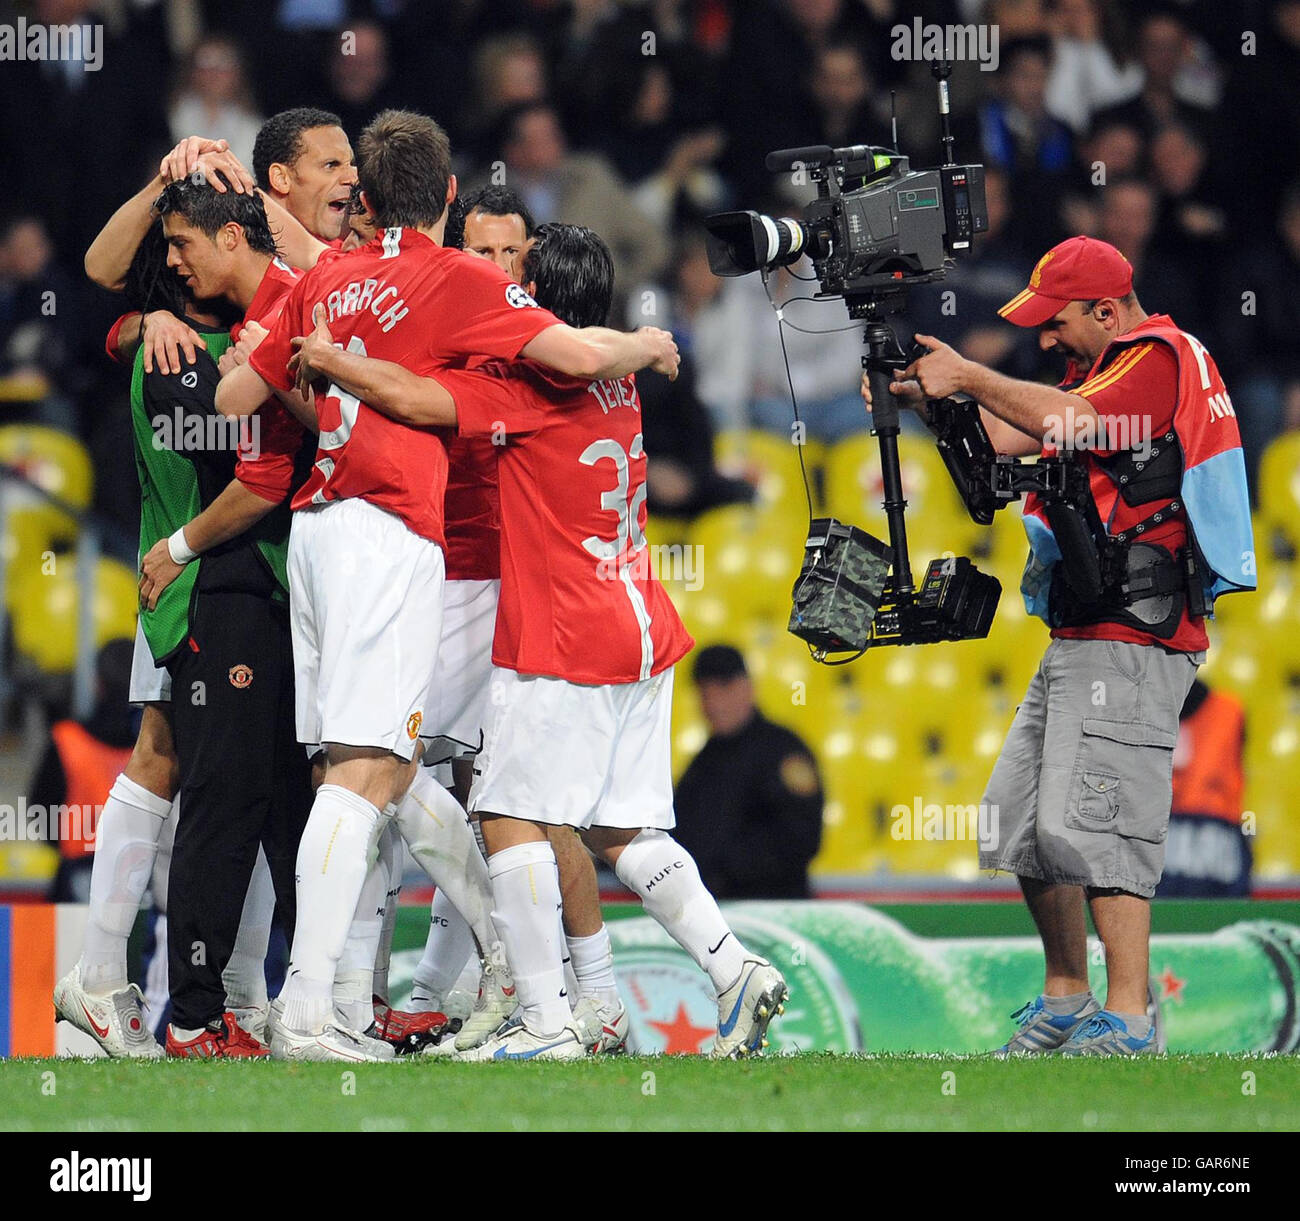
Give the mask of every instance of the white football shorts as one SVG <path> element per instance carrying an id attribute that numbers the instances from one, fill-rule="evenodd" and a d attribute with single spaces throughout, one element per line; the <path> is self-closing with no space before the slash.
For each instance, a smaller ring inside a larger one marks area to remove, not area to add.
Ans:
<path id="1" fill-rule="evenodd" d="M 172 698 L 172 685 L 170 673 L 165 667 L 157 667 L 139 619 L 137 624 L 129 685 L 128 698 L 130 703 L 139 705 L 156 702 L 170 702 Z"/>
<path id="2" fill-rule="evenodd" d="M 443 552 L 437 544 L 414 533 L 396 516 L 364 500 L 353 497 L 294 512 L 289 545 L 290 616 L 296 687 L 296 726 L 298 740 L 309 747 L 322 743 L 378 747 L 409 760 L 417 751 L 440 638 L 444 576 Z"/>
<path id="3" fill-rule="evenodd" d="M 444 606 L 435 678 L 427 695 L 422 737 L 429 739 L 424 761 L 428 766 L 458 758 L 473 757 L 481 747 L 489 684 L 492 672 L 491 656 L 500 587 L 500 580 L 447 580 L 445 587 Z"/>
<path id="4" fill-rule="evenodd" d="M 494 666 L 490 681 L 484 747 L 478 758 L 469 803 L 470 812 L 494 813 L 554 825 L 671 829 L 675 824 L 671 775 L 670 732 L 673 674 L 670 668 L 646 680 L 621 684 L 583 685 L 549 677 L 523 675 Z"/>

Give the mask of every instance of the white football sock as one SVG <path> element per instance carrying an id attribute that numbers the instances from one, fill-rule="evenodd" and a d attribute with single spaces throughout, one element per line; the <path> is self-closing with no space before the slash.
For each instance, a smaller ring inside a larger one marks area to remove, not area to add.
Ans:
<path id="1" fill-rule="evenodd" d="M 619 879 L 640 897 L 647 911 L 709 975 L 719 993 L 732 984 L 740 973 L 746 952 L 730 929 L 710 892 L 703 885 L 694 858 L 665 831 L 645 828 L 621 851 L 614 869 Z"/>
<path id="2" fill-rule="evenodd" d="M 299 1032 L 318 1032 L 332 1019 L 334 979 L 368 870 L 370 858 L 380 831 L 381 810 L 361 796 L 341 786 L 323 783 L 318 789 L 297 853 L 297 920 L 289 968 L 283 992 L 285 1025 Z"/>
<path id="3" fill-rule="evenodd" d="M 423 954 L 413 976 L 411 991 L 411 1006 L 417 1012 L 441 1010 L 475 949 L 475 940 L 472 930 L 442 889 L 435 892 L 431 908 L 429 929 Z"/>
<path id="4" fill-rule="evenodd" d="M 400 834 L 395 825 L 390 822 L 389 829 L 381 841 L 381 852 L 388 865 L 387 891 L 385 896 L 383 925 L 376 953 L 373 972 L 372 993 L 380 998 L 385 1004 L 389 1004 L 389 973 L 392 946 L 399 904 L 406 854 Z M 395 816 L 396 808 L 394 804 L 390 818 Z"/>
<path id="5" fill-rule="evenodd" d="M 384 817 L 375 852 L 366 875 L 336 972 L 333 992 L 335 1009 L 346 1025 L 357 1031 L 365 1031 L 373 1022 L 373 969 L 382 936 L 386 899 L 394 852 L 396 832 L 389 817 Z"/>
<path id="6" fill-rule="evenodd" d="M 242 910 L 240 922 L 233 949 L 222 975 L 227 1009 L 259 1007 L 267 1003 L 265 963 L 275 909 L 275 891 L 263 848 L 259 845 L 257 856 Z"/>
<path id="7" fill-rule="evenodd" d="M 486 864 L 465 811 L 450 793 L 420 768 L 398 807 L 396 822 L 413 857 L 439 890 L 444 892 L 471 928 L 481 954 L 487 953 L 498 936 L 491 923 L 493 895 Z"/>
<path id="8" fill-rule="evenodd" d="M 88 913 L 81 958 L 81 985 L 91 994 L 107 994 L 127 987 L 126 947 L 144 894 L 150 882 L 157 846 L 164 824 L 171 813 L 173 804 L 120 773 L 113 784 L 97 824 Z"/>
<path id="9" fill-rule="evenodd" d="M 566 937 L 579 996 L 591 996 L 603 1005 L 617 1005 L 621 1003 L 613 968 L 613 951 L 607 927 L 603 923 L 597 933 L 587 937 Z"/>
<path id="10" fill-rule="evenodd" d="M 526 1026 L 535 1033 L 545 1035 L 557 1034 L 571 1021 L 571 1010 L 564 983 L 562 960 L 563 937 L 558 867 L 549 841 L 536 841 L 515 845 L 495 854 L 488 863 L 494 900 L 492 916 L 504 945 Z"/>

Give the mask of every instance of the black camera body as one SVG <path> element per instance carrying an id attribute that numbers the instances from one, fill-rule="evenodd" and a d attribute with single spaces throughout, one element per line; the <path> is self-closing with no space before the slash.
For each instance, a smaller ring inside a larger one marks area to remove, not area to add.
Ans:
<path id="1" fill-rule="evenodd" d="M 911 170 L 908 158 L 890 149 L 859 145 L 838 149 L 820 146 L 777 151 L 765 159 L 768 170 L 801 172 L 818 185 L 818 197 L 806 206 L 802 220 L 769 217 L 750 211 L 725 212 L 705 219 L 710 269 L 718 276 L 737 276 L 790 264 L 807 254 L 811 259 L 824 294 L 845 297 L 852 316 L 865 316 L 869 298 L 943 278 L 947 259 L 968 248 L 974 235 L 988 229 L 982 165 L 952 165 L 917 171 Z"/>

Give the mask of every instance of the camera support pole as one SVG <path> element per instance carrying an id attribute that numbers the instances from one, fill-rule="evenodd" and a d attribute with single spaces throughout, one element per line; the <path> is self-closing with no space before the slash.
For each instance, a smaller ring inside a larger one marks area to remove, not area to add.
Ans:
<path id="1" fill-rule="evenodd" d="M 871 390 L 873 432 L 879 443 L 884 496 L 883 505 L 888 523 L 890 542 L 894 552 L 892 590 L 895 598 L 908 599 L 914 592 L 905 525 L 906 501 L 903 496 L 897 440 L 899 432 L 899 410 L 897 401 L 889 389 L 894 373 L 907 365 L 891 327 L 873 311 L 867 315 L 864 337 L 867 353 L 862 359 Z"/>

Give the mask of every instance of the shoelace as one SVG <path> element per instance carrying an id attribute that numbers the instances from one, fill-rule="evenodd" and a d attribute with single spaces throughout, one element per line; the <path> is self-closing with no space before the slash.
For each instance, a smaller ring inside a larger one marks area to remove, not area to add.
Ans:
<path id="1" fill-rule="evenodd" d="M 1081 1039 L 1095 1038 L 1111 1033 L 1125 1033 L 1126 1030 L 1118 1020 L 1104 1011 L 1102 1011 L 1087 1019 L 1080 1031 L 1079 1035 Z"/>
<path id="2" fill-rule="evenodd" d="M 1010 1015 L 1012 1019 L 1017 1022 L 1018 1026 L 1023 1027 L 1027 1025 L 1039 1015 L 1043 1009 L 1041 998 L 1036 998 L 1021 1006 L 1018 1010 Z"/>

